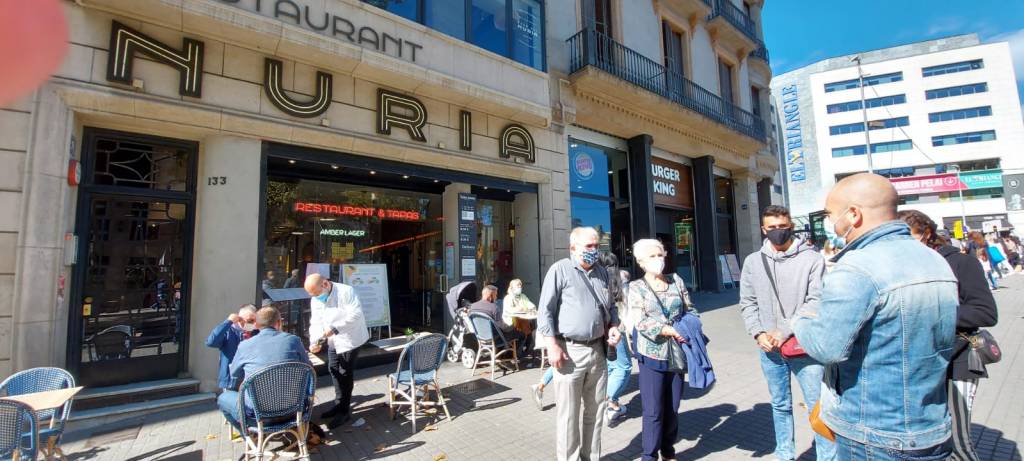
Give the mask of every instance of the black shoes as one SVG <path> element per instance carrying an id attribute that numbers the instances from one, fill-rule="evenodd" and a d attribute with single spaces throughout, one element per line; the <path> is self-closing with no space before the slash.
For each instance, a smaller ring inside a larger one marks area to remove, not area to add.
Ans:
<path id="1" fill-rule="evenodd" d="M 324 419 L 332 418 L 338 415 L 343 410 L 340 405 L 335 404 L 335 406 L 321 414 L 321 418 Z"/>
<path id="2" fill-rule="evenodd" d="M 351 414 L 349 413 L 339 415 L 335 416 L 327 425 L 328 429 L 332 430 L 350 421 L 351 419 Z"/>

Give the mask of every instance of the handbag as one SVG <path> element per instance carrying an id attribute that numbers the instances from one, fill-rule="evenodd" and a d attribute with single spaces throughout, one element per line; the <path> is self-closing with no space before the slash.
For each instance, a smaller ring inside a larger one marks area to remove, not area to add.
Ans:
<path id="1" fill-rule="evenodd" d="M 980 330 L 974 334 L 958 333 L 958 336 L 967 341 L 969 346 L 968 355 L 968 369 L 973 372 L 981 374 L 985 372 L 985 366 L 990 364 L 1000 362 L 1002 355 L 1001 350 L 995 339 L 988 330 Z"/>
<path id="2" fill-rule="evenodd" d="M 687 361 L 681 345 L 677 342 L 673 340 L 668 342 L 668 354 L 667 358 L 668 364 L 668 371 L 673 373 L 684 374 L 687 370 Z M 673 321 L 667 317 L 668 312 L 665 306 L 655 291 L 646 278 L 642 278 L 645 284 L 654 296 L 667 320 Z M 684 307 L 684 314 L 686 309 L 685 298 L 678 287 L 674 278 L 672 286 L 675 286 L 680 295 L 681 301 Z"/>
<path id="3" fill-rule="evenodd" d="M 794 335 L 785 340 L 780 346 L 780 354 L 785 358 L 796 358 L 808 355 L 802 347 L 797 339 Z M 762 251 L 761 256 L 762 262 L 776 298 L 779 302 L 780 306 L 780 312 L 784 320 L 788 320 L 785 310 L 778 291 L 776 283 L 768 264 L 767 256 Z"/>

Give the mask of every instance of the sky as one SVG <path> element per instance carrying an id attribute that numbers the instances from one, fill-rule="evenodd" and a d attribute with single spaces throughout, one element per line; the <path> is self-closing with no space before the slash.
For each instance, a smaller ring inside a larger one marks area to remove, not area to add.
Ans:
<path id="1" fill-rule="evenodd" d="M 1024 106 L 1024 0 L 767 0 L 762 12 L 763 26 L 773 74 L 778 75 L 825 58 L 966 33 L 977 33 L 983 43 L 1005 41 L 1010 43 L 1018 86 L 1018 92 Z"/>

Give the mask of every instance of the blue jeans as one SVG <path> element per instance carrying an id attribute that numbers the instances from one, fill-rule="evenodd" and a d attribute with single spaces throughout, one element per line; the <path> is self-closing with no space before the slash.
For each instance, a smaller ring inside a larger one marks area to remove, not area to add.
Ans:
<path id="1" fill-rule="evenodd" d="M 860 461 L 864 460 L 875 461 L 939 461 L 946 460 L 952 452 L 952 447 L 950 441 L 936 446 L 923 449 L 901 451 L 892 449 L 868 446 L 836 434 L 837 461 Z"/>
<path id="2" fill-rule="evenodd" d="M 809 412 L 819 398 L 824 369 L 822 365 L 807 356 L 793 359 L 785 359 L 777 352 L 766 353 L 760 350 L 762 370 L 769 387 L 776 441 L 775 455 L 780 461 L 795 461 L 794 423 L 790 374 L 795 374 Z M 815 434 L 816 459 L 820 461 L 829 461 L 835 458 L 835 443 Z"/>
<path id="3" fill-rule="evenodd" d="M 238 412 L 238 391 L 230 390 L 225 389 L 220 395 L 217 400 L 218 407 L 223 414 L 225 418 L 236 431 L 241 431 L 239 422 L 240 416 Z"/>
<path id="4" fill-rule="evenodd" d="M 623 337 L 616 346 L 617 360 L 607 362 L 608 372 L 608 378 L 607 391 L 609 400 L 618 403 L 619 399 L 624 392 L 629 380 L 632 367 L 632 359 L 626 346 L 626 341 Z"/>
<path id="5" fill-rule="evenodd" d="M 545 371 L 542 377 L 541 383 L 545 386 L 549 385 L 553 378 L 554 367 L 549 367 Z"/>

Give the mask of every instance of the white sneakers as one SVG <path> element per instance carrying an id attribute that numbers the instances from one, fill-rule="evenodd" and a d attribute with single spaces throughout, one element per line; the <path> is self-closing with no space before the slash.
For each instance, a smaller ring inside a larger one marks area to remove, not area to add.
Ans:
<path id="1" fill-rule="evenodd" d="M 533 399 L 535 404 L 539 410 L 543 410 L 543 389 L 539 383 L 530 386 Z"/>
<path id="2" fill-rule="evenodd" d="M 605 422 L 607 426 L 612 427 L 614 422 L 618 419 L 625 417 L 628 411 L 627 405 L 620 403 L 618 411 L 608 406 L 605 412 Z"/>

